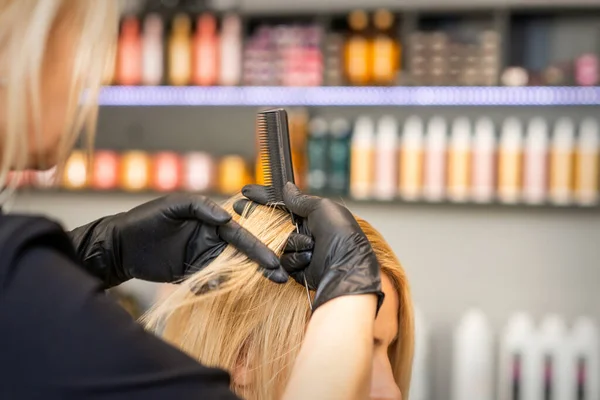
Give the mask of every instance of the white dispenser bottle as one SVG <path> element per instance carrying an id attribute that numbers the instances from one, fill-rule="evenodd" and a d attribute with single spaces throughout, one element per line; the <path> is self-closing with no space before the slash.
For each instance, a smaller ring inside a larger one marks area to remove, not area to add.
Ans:
<path id="1" fill-rule="evenodd" d="M 497 146 L 495 134 L 494 125 L 491 119 L 487 117 L 481 117 L 476 121 L 473 142 L 473 151 L 471 173 L 472 171 L 471 188 L 471 196 L 473 200 L 478 203 L 487 203 L 492 201 L 494 197 L 495 187 L 495 173 L 496 169 L 495 165 L 496 147 Z"/>
<path id="2" fill-rule="evenodd" d="M 547 192 L 547 167 L 549 136 L 548 127 L 546 120 L 540 117 L 535 117 L 529 122 L 525 142 L 523 195 L 524 201 L 529 204 L 541 204 L 546 200 Z"/>
<path id="3" fill-rule="evenodd" d="M 436 202 L 442 201 L 445 196 L 446 167 L 447 137 L 447 124 L 445 118 L 438 116 L 434 116 L 428 123 L 425 141 L 424 192 L 424 197 L 427 201 Z"/>

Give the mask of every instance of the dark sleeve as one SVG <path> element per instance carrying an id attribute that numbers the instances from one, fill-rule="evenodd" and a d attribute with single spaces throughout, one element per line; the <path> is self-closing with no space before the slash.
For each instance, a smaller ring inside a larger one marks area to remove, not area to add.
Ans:
<path id="1" fill-rule="evenodd" d="M 123 310 L 100 289 L 101 285 L 78 266 L 73 259 L 53 248 L 36 246 L 21 254 L 0 281 L 0 370 L 3 376 L 0 380 L 0 398 L 89 399 L 237 399 L 229 390 L 229 375 L 222 371 L 204 367 L 191 358 L 145 331 Z"/>

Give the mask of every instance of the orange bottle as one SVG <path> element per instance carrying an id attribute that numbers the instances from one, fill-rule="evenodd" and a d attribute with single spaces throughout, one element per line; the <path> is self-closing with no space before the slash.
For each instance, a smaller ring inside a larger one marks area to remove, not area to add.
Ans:
<path id="1" fill-rule="evenodd" d="M 116 83 L 120 85 L 137 85 L 141 83 L 142 69 L 142 57 L 140 31 L 139 21 L 133 17 L 126 17 L 123 21 L 118 43 L 116 72 L 115 77 Z"/>
<path id="2" fill-rule="evenodd" d="M 371 68 L 372 64 L 371 59 L 370 43 L 366 31 L 368 27 L 368 17 L 365 11 L 354 11 L 349 16 L 348 20 L 352 33 L 348 38 L 345 45 L 345 73 L 348 82 L 353 85 L 365 85 L 370 83 L 372 75 Z"/>
<path id="3" fill-rule="evenodd" d="M 197 85 L 206 86 L 211 86 L 216 84 L 219 72 L 218 67 L 218 38 L 215 17 L 209 13 L 204 13 L 198 19 L 196 32 L 193 39 L 192 46 L 192 82 Z"/>
<path id="4" fill-rule="evenodd" d="M 168 45 L 168 80 L 171 85 L 180 86 L 189 84 L 191 76 L 191 23 L 189 17 L 184 14 L 178 14 L 173 21 L 173 26 Z"/>
<path id="5" fill-rule="evenodd" d="M 373 83 L 377 85 L 393 85 L 396 81 L 399 67 L 400 55 L 400 46 L 393 38 L 394 17 L 392 13 L 386 10 L 379 10 L 375 12 L 373 20 L 376 30 L 372 45 L 372 64 L 371 68 L 373 76 Z"/>

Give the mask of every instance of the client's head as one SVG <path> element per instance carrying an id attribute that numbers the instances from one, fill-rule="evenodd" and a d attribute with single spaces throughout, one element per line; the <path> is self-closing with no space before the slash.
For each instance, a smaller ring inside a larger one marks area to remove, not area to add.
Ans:
<path id="1" fill-rule="evenodd" d="M 232 376 L 232 390 L 247 399 L 256 400 L 277 399 L 281 397 L 301 345 L 311 312 L 305 288 L 291 279 L 285 284 L 275 284 L 263 277 L 256 264 L 229 245 L 212 263 L 187 278 L 167 297 L 161 300 L 144 318 L 147 328 L 162 334 L 163 338 L 205 364 L 229 371 Z M 399 399 L 408 397 L 414 343 L 413 324 L 413 307 L 406 275 L 392 250 L 379 233 L 365 221 L 357 218 L 362 229 L 371 243 L 381 267 L 383 290 L 386 298 L 376 318 L 373 342 L 373 363 L 371 399 Z M 295 228 L 288 213 L 274 208 L 259 206 L 239 218 L 233 211 L 232 204 L 239 196 L 228 201 L 224 206 L 238 222 L 255 235 L 277 253 L 281 253 L 289 235 Z"/>

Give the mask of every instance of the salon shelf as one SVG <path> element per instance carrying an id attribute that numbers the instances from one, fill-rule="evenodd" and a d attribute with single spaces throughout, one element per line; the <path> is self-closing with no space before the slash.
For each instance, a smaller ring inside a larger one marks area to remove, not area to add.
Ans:
<path id="1" fill-rule="evenodd" d="M 110 86 L 102 88 L 99 101 L 102 106 L 263 106 L 267 105 L 288 106 L 595 106 L 600 105 L 600 87 L 217 87 L 123 86 Z"/>
<path id="2" fill-rule="evenodd" d="M 408 201 L 400 199 L 384 200 L 371 199 L 361 200 L 345 197 L 324 195 L 343 204 L 379 207 L 404 206 L 413 206 L 437 208 L 452 208 L 474 210 L 484 210 L 497 209 L 531 211 L 542 210 L 553 211 L 567 211 L 580 212 L 600 210 L 600 204 L 585 206 L 575 204 L 563 205 L 557 205 L 549 203 L 538 204 L 512 203 L 503 203 L 496 201 L 486 203 L 468 202 L 454 202 L 448 201 L 430 202 L 422 200 Z M 87 199 L 94 198 L 100 200 L 109 198 L 131 201 L 139 200 L 141 202 L 173 193 L 188 193 L 183 191 L 167 192 L 162 192 L 150 190 L 137 191 L 107 190 L 93 190 L 87 189 L 75 190 L 55 189 L 39 190 L 30 188 L 20 190 L 17 198 L 24 196 L 32 198 L 79 199 Z M 217 201 L 223 201 L 232 195 L 215 192 L 207 192 L 205 193 L 198 193 L 209 197 Z"/>

